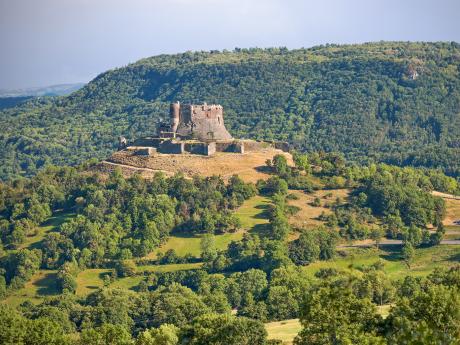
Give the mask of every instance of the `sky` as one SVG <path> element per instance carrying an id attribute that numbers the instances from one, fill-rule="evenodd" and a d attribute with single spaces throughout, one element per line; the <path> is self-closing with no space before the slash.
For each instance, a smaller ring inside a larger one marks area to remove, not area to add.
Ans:
<path id="1" fill-rule="evenodd" d="M 145 57 L 167 53 L 177 53 L 189 50 L 207 50 L 258 47 L 279 47 L 298 48 L 330 43 L 358 43 L 383 40 L 412 41 L 460 41 L 460 0 L 0 0 L 0 89 L 10 89 L 89 81 L 108 69 L 124 66 Z"/>

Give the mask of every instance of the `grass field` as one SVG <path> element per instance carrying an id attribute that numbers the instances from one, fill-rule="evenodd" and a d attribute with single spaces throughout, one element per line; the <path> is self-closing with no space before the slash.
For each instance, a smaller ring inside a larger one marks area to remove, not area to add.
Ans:
<path id="1" fill-rule="evenodd" d="M 186 270 L 197 269 L 201 267 L 203 263 L 186 263 L 184 264 L 178 264 L 156 265 L 142 265 L 137 267 L 139 273 L 140 272 L 170 272 L 182 270 Z"/>
<path id="2" fill-rule="evenodd" d="M 107 269 L 87 269 L 82 271 L 78 274 L 76 279 L 77 283 L 77 287 L 76 294 L 80 296 L 85 296 L 94 291 L 104 286 L 102 278 L 104 274 L 107 274 L 111 271 Z"/>
<path id="3" fill-rule="evenodd" d="M 416 249 L 415 257 L 410 269 L 400 258 L 400 245 L 391 245 L 386 246 L 382 246 L 380 250 L 372 248 L 351 248 L 344 251 L 346 255 L 345 257 L 338 256 L 332 260 L 315 262 L 303 268 L 308 272 L 313 274 L 322 268 L 353 269 L 372 264 L 381 259 L 385 265 L 384 270 L 392 279 L 398 279 L 407 275 L 416 276 L 424 276 L 430 273 L 437 267 L 450 267 L 460 263 L 460 246 L 456 245 L 442 245 L 433 247 Z"/>
<path id="4" fill-rule="evenodd" d="M 267 216 L 265 212 L 270 203 L 270 199 L 260 196 L 254 196 L 254 197 L 244 202 L 242 206 L 235 212 L 236 216 L 240 219 L 242 225 L 240 231 L 233 233 L 228 233 L 214 236 L 217 249 L 222 250 L 226 249 L 230 242 L 238 240 L 241 240 L 245 232 L 250 231 L 262 231 L 264 227 L 268 222 Z M 159 249 L 154 251 L 145 257 L 148 259 L 155 259 L 159 252 L 164 253 L 168 250 L 174 249 L 178 255 L 183 256 L 187 254 L 190 254 L 196 257 L 200 257 L 200 247 L 201 235 L 181 234 L 174 234 L 169 237 L 166 243 L 162 245 Z"/>
<path id="5" fill-rule="evenodd" d="M 322 213 L 329 214 L 333 211 L 327 207 L 327 204 L 332 204 L 337 198 L 341 198 L 344 202 L 348 196 L 350 191 L 347 189 L 337 189 L 335 190 L 318 190 L 311 194 L 308 194 L 302 191 L 291 190 L 290 193 L 296 195 L 298 199 L 296 200 L 289 200 L 289 205 L 300 207 L 300 211 L 289 218 L 289 223 L 295 227 L 304 228 L 311 228 L 319 225 L 323 223 L 318 218 Z M 321 201 L 321 205 L 317 207 L 310 205 L 317 196 Z"/>
<path id="6" fill-rule="evenodd" d="M 170 236 L 165 244 L 163 244 L 160 248 L 149 254 L 144 258 L 151 259 L 155 259 L 158 253 L 164 253 L 170 249 L 174 249 L 179 256 L 183 256 L 187 254 L 190 254 L 196 257 L 200 257 L 200 247 L 201 235 L 176 234 Z M 220 235 L 215 235 L 215 241 L 217 248 L 221 250 L 226 248 L 231 241 L 235 240 L 239 240 L 243 237 L 244 231 L 239 231 L 234 233 L 228 233 Z"/>
<path id="7" fill-rule="evenodd" d="M 43 239 L 47 233 L 58 230 L 59 226 L 76 215 L 74 213 L 66 212 L 57 212 L 44 223 L 37 227 L 37 232 L 32 236 L 27 236 L 23 244 L 21 244 L 20 248 L 27 248 L 31 249 L 36 248 Z"/>
<path id="8" fill-rule="evenodd" d="M 109 273 L 110 269 L 87 269 L 80 272 L 77 276 L 77 289 L 76 294 L 80 296 L 85 296 L 104 286 L 103 277 L 104 275 Z M 149 272 L 170 272 L 180 270 L 198 269 L 202 264 L 200 263 L 190 263 L 186 264 L 153 265 L 137 266 L 138 273 Z M 132 277 L 127 277 L 118 279 L 111 283 L 109 287 L 114 288 L 119 288 L 130 289 L 138 285 L 143 278 L 143 274 Z"/>
<path id="9" fill-rule="evenodd" d="M 45 296 L 57 295 L 59 293 L 56 286 L 55 282 L 56 276 L 56 271 L 48 270 L 40 270 L 25 284 L 24 288 L 14 292 L 14 294 L 5 299 L 5 303 L 10 305 L 17 306 L 27 300 L 33 303 L 37 304 L 41 302 Z"/>
<path id="10" fill-rule="evenodd" d="M 446 203 L 446 216 L 443 221 L 444 226 L 459 226 L 460 224 L 460 200 L 446 199 L 444 199 Z"/>
<path id="11" fill-rule="evenodd" d="M 292 344 L 294 337 L 298 334 L 301 329 L 301 325 L 298 319 L 293 319 L 289 320 L 286 320 L 274 322 L 264 324 L 268 334 L 268 339 L 278 339 L 283 341 L 283 344 Z"/>
<path id="12" fill-rule="evenodd" d="M 268 219 L 267 210 L 271 202 L 269 198 L 262 196 L 255 196 L 245 201 L 243 204 L 235 213 L 235 214 L 240 220 L 243 229 L 247 231 L 254 231 L 268 223 Z"/>
<path id="13" fill-rule="evenodd" d="M 451 225 L 445 227 L 446 231 L 446 232 L 443 238 L 445 240 L 460 240 L 460 225 Z"/>
<path id="14" fill-rule="evenodd" d="M 267 323 L 265 325 L 268 335 L 268 339 L 275 339 L 282 340 L 284 344 L 292 344 L 295 337 L 301 331 L 302 327 L 299 319 L 291 319 L 287 320 L 279 321 Z M 392 305 L 387 305 L 377 306 L 377 310 L 380 315 L 385 318 L 388 316 L 391 306 Z"/>

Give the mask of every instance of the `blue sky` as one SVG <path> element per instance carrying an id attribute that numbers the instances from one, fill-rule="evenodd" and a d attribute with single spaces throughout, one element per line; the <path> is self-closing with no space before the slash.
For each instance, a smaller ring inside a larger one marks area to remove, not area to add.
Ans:
<path id="1" fill-rule="evenodd" d="M 0 0 L 0 89 L 51 85 L 61 83 L 86 82 L 105 70 L 125 65 L 144 57 L 165 53 L 175 53 L 190 50 L 232 49 L 236 47 L 261 47 L 284 46 L 291 48 L 309 47 L 327 43 L 356 43 L 385 40 L 418 41 L 460 41 L 460 0 L 281 0 Z"/>

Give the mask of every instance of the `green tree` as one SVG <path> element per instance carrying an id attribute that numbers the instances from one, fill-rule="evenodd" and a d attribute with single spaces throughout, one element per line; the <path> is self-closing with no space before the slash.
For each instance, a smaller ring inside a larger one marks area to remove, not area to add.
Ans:
<path id="1" fill-rule="evenodd" d="M 326 345 L 333 344 L 337 345 L 354 344 L 385 344 L 384 339 L 377 335 L 378 326 L 382 319 L 378 314 L 376 308 L 368 298 L 357 298 L 351 289 L 340 286 L 332 286 L 330 287 L 322 287 L 306 296 L 306 299 L 300 310 L 300 319 L 303 327 L 301 331 L 294 341 L 294 345 Z"/>
<path id="2" fill-rule="evenodd" d="M 415 250 L 411 242 L 404 242 L 402 250 L 402 255 L 403 259 L 408 267 L 409 268 L 411 268 L 411 265 L 413 260 L 415 256 Z"/>
<path id="3" fill-rule="evenodd" d="M 415 293 L 409 297 L 402 297 L 391 310 L 386 322 L 388 331 L 388 344 L 459 344 L 460 335 L 460 295 L 457 287 L 452 287 L 441 285 L 428 286 L 426 289 L 415 290 Z"/>
<path id="4" fill-rule="evenodd" d="M 184 344 L 193 345 L 219 345 L 223 344 L 234 345 L 264 345 L 267 337 L 267 333 L 262 322 L 242 317 L 237 317 L 227 314 L 208 314 L 199 317 L 188 327 L 184 331 Z"/>
<path id="5" fill-rule="evenodd" d="M 84 345 L 90 344 L 93 345 L 132 345 L 132 339 L 130 334 L 123 326 L 119 325 L 107 324 L 103 324 L 102 326 L 95 328 L 89 329 L 85 329 L 81 332 L 79 344 Z"/>
<path id="6" fill-rule="evenodd" d="M 140 333 L 135 341 L 135 345 L 175 345 L 179 344 L 179 328 L 173 325 L 167 324 L 163 324 L 158 328 L 153 328 Z"/>

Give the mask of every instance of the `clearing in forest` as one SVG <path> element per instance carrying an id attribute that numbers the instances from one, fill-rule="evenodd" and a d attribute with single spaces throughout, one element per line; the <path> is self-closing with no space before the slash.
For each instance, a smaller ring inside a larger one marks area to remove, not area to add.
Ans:
<path id="1" fill-rule="evenodd" d="M 356 270 L 361 267 L 370 265 L 380 260 L 384 263 L 384 271 L 393 279 L 397 279 L 402 278 L 407 275 L 412 276 L 425 276 L 432 272 L 435 268 L 442 267 L 452 267 L 460 262 L 460 246 L 456 245 L 446 245 L 423 248 L 416 248 L 415 256 L 410 268 L 406 264 L 401 257 L 401 245 L 381 245 L 380 251 L 374 248 L 349 248 L 345 250 L 341 250 L 334 259 L 325 261 L 317 261 L 303 268 L 312 275 L 322 268 L 332 268 L 345 270 L 349 269 Z"/>
<path id="2" fill-rule="evenodd" d="M 289 221 L 292 226 L 299 228 L 312 228 L 322 224 L 323 222 L 318 219 L 322 213 L 329 214 L 332 212 L 329 206 L 335 202 L 338 197 L 345 203 L 350 193 L 350 189 L 335 189 L 333 190 L 319 190 L 312 193 L 306 193 L 302 191 L 294 190 L 290 190 L 289 192 L 297 197 L 297 200 L 289 200 L 288 204 L 300 208 L 299 212 L 289 217 Z M 316 198 L 320 198 L 320 206 L 313 206 L 312 204 Z"/>
<path id="3" fill-rule="evenodd" d="M 241 229 L 236 232 L 215 235 L 215 242 L 218 250 L 225 250 L 231 242 L 241 240 L 245 232 L 252 231 L 257 232 L 261 232 L 268 223 L 268 216 L 266 212 L 271 201 L 269 198 L 261 196 L 255 196 L 244 202 L 242 206 L 235 211 L 235 215 L 241 220 Z M 158 253 L 164 253 L 173 248 L 179 256 L 190 254 L 198 258 L 201 253 L 200 248 L 201 234 L 176 233 L 169 236 L 166 242 L 158 249 L 147 255 L 144 259 L 155 259 Z"/>
<path id="4" fill-rule="evenodd" d="M 292 344 L 295 337 L 301 330 L 301 325 L 299 319 L 289 319 L 291 320 L 286 320 L 267 323 L 265 325 L 268 335 L 268 339 L 275 339 L 282 340 L 284 344 Z"/>

